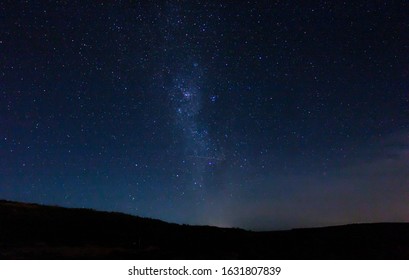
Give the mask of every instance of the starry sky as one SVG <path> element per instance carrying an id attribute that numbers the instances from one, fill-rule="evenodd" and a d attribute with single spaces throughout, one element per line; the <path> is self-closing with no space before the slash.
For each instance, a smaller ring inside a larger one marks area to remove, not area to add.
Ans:
<path id="1" fill-rule="evenodd" d="M 128 1 L 0 1 L 0 199 L 122 212 L 184 224 L 204 224 L 262 230 L 320 226 L 362 222 L 409 221 L 409 16 L 409 4 L 405 1 Z"/>

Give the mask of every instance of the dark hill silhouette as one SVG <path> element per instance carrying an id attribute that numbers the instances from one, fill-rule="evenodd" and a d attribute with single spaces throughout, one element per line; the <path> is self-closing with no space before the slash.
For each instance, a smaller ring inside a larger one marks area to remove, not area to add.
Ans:
<path id="1" fill-rule="evenodd" d="M 320 228 L 297 229 L 285 231 L 255 232 L 238 229 L 229 229 L 206 226 L 192 226 L 172 224 L 157 220 L 137 217 L 119 213 L 102 212 L 86 209 L 73 209 L 25 203 L 20 203 L 0 200 L 0 259 L 409 259 L 409 223 L 358 224 Z"/>

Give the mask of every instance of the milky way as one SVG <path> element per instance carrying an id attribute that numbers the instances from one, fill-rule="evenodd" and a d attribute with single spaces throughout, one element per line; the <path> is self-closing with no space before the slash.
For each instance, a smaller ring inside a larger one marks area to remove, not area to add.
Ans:
<path id="1" fill-rule="evenodd" d="M 187 191 L 191 190 L 196 191 L 195 198 L 196 204 L 205 203 L 206 183 L 206 178 L 212 175 L 212 170 L 216 164 L 223 160 L 224 156 L 216 143 L 208 133 L 208 124 L 212 119 L 203 120 L 203 115 L 207 116 L 202 104 L 207 101 L 216 102 L 216 97 L 211 93 L 205 92 L 206 81 L 205 64 L 202 60 L 201 50 L 195 51 L 194 45 L 195 35 L 181 34 L 180 30 L 188 28 L 183 11 L 177 6 L 168 4 L 164 15 L 165 21 L 162 30 L 164 39 L 162 52 L 163 60 L 162 65 L 166 65 L 167 71 L 163 75 L 164 83 L 162 88 L 169 99 L 173 114 L 171 118 L 176 132 L 180 132 L 178 144 L 183 147 L 181 156 L 182 170 L 177 176 L 182 181 Z"/>
<path id="2" fill-rule="evenodd" d="M 180 223 L 201 224 L 258 229 L 277 229 L 363 222 L 408 221 L 409 148 L 409 20 L 408 1 L 318 1 L 314 3 L 279 1 L 0 1 L 0 199 L 5 199 L 122 212 Z"/>

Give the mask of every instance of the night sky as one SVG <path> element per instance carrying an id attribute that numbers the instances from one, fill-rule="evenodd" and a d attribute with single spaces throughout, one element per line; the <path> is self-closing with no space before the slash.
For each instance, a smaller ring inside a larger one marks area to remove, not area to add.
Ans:
<path id="1" fill-rule="evenodd" d="M 0 199 L 4 199 L 70 207 L 82 207 L 108 211 L 117 211 L 179 223 L 202 224 L 263 230 L 319 226 L 362 222 L 409 221 L 409 4 L 405 1 L 314 1 L 244 1 L 10 1 L 0 1 Z"/>

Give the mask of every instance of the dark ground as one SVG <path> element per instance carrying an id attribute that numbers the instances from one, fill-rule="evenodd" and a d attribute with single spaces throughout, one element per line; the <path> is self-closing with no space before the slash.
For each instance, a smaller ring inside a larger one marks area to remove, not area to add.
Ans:
<path id="1" fill-rule="evenodd" d="M 409 223 L 358 224 L 332 227 L 288 230 L 288 231 L 254 232 L 237 229 L 228 229 L 205 226 L 192 226 L 172 224 L 157 220 L 137 217 L 118 213 L 101 212 L 85 209 L 72 209 L 6 201 L 0 201 L 0 259 L 409 259 Z"/>

